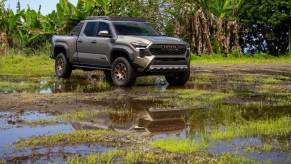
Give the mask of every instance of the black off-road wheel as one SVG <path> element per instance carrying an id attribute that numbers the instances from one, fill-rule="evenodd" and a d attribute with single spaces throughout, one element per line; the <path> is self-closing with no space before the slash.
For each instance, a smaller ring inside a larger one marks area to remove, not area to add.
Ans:
<path id="1" fill-rule="evenodd" d="M 71 75 L 72 71 L 72 67 L 63 53 L 59 53 L 56 58 L 55 61 L 55 72 L 57 77 L 60 78 L 69 78 Z"/>
<path id="2" fill-rule="evenodd" d="M 165 77 L 168 83 L 172 86 L 184 86 L 186 84 L 190 77 L 190 71 L 189 69 L 184 72 L 177 73 L 166 75 Z"/>
<path id="3" fill-rule="evenodd" d="M 137 75 L 135 68 L 131 65 L 127 59 L 123 57 L 118 57 L 120 58 L 115 59 L 112 65 L 112 69 L 111 73 L 112 81 L 114 85 L 122 87 L 131 86 L 135 83 Z"/>

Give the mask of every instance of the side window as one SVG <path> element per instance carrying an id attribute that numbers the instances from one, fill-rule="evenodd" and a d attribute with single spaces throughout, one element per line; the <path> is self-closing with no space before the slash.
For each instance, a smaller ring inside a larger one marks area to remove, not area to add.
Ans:
<path id="1" fill-rule="evenodd" d="M 96 22 L 88 22 L 86 25 L 84 32 L 85 35 L 91 37 L 92 37 L 96 36 L 97 26 L 98 23 Z"/>
<path id="2" fill-rule="evenodd" d="M 99 27 L 97 33 L 97 37 L 98 35 L 98 33 L 101 31 L 108 31 L 110 36 L 111 34 L 110 28 L 108 23 L 103 22 L 99 22 Z"/>
<path id="3" fill-rule="evenodd" d="M 79 35 L 84 24 L 85 23 L 81 22 L 75 26 L 70 33 L 71 36 L 79 36 Z"/>

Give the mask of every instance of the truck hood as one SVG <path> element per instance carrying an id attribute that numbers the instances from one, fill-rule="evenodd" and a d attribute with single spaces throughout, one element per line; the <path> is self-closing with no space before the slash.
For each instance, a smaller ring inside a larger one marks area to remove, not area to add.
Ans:
<path id="1" fill-rule="evenodd" d="M 130 42 L 133 42 L 142 41 L 147 43 L 150 42 L 153 44 L 188 44 L 182 40 L 178 38 L 162 36 L 118 36 L 121 40 L 125 39 Z"/>
<path id="2" fill-rule="evenodd" d="M 142 38 L 148 40 L 153 43 L 156 44 L 154 43 L 161 44 L 184 44 L 186 43 L 182 40 L 178 38 L 171 37 L 161 36 L 141 36 L 136 38 Z"/>

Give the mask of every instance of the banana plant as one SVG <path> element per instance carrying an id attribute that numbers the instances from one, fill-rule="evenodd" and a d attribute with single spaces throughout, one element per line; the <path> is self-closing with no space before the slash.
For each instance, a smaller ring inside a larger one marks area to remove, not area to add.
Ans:
<path id="1" fill-rule="evenodd" d="M 0 33 L 1 32 L 2 32 L 6 33 L 9 44 L 11 47 L 13 44 L 14 37 L 15 38 L 17 38 L 17 34 L 19 30 L 17 27 L 21 24 L 21 17 L 23 13 L 21 12 L 14 14 L 14 12 L 12 10 L 8 9 L 7 10 L 3 10 L 5 11 L 0 14 L 2 15 L 0 19 L 1 25 L 0 23 L 1 29 Z"/>
<path id="2" fill-rule="evenodd" d="M 20 29 L 19 35 L 21 39 L 23 42 L 24 46 L 34 47 L 38 47 L 35 45 L 40 45 L 37 43 L 40 43 L 45 40 L 49 38 L 53 33 L 53 29 L 48 20 L 48 18 L 40 14 L 41 13 L 36 11 L 28 8 L 26 11 L 24 11 L 21 18 L 22 22 L 21 26 L 18 27 L 18 29 Z"/>
<path id="3" fill-rule="evenodd" d="M 242 5 L 244 0 L 198 0 L 198 4 L 202 7 L 206 9 L 212 13 L 216 16 L 222 19 L 226 18 L 227 19 L 236 19 L 238 10 L 239 10 Z"/>

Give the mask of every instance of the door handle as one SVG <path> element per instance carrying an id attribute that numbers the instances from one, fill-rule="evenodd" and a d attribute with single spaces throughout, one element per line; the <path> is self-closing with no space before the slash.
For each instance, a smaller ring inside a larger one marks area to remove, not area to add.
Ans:
<path id="1" fill-rule="evenodd" d="M 81 40 L 76 41 L 79 43 L 80 43 L 84 42 Z"/>
<path id="2" fill-rule="evenodd" d="M 93 44 L 98 42 L 95 40 L 94 40 L 90 43 L 94 43 Z"/>

